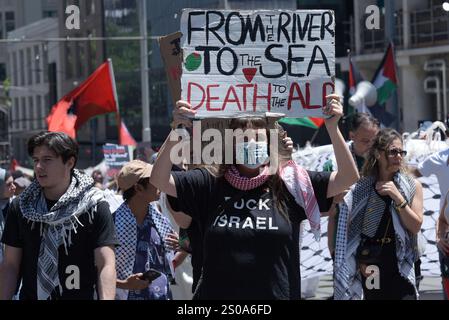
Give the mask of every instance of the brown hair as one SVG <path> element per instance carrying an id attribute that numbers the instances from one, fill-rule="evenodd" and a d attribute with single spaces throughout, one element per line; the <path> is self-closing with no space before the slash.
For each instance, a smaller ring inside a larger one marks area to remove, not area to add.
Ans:
<path id="1" fill-rule="evenodd" d="M 371 148 L 368 153 L 367 158 L 362 169 L 362 175 L 366 177 L 371 175 L 377 179 L 379 175 L 379 163 L 376 159 L 380 156 L 379 152 L 387 150 L 390 145 L 396 140 L 400 140 L 403 144 L 402 136 L 394 129 L 387 128 L 379 131 Z M 401 169 L 401 173 L 406 171 L 404 165 Z"/>

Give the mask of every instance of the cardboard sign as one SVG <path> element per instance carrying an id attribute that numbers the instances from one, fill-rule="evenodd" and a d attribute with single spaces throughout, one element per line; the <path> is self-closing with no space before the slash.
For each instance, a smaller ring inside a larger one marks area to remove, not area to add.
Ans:
<path id="1" fill-rule="evenodd" d="M 108 168 L 107 172 L 107 176 L 112 178 L 116 176 L 116 175 L 125 164 L 132 160 L 132 156 L 130 146 L 122 146 L 114 144 L 105 144 L 103 147 L 103 152 L 105 161 Z"/>
<path id="2" fill-rule="evenodd" d="M 251 114 L 281 113 L 288 117 L 323 116 L 322 109 L 326 104 L 325 96 L 334 92 L 335 64 L 335 19 L 334 12 L 330 10 L 308 10 L 288 11 L 284 10 L 228 11 L 186 9 L 182 12 L 181 23 L 183 59 L 181 85 L 183 99 L 187 100 L 197 111 L 197 117 L 232 117 Z"/>
<path id="3" fill-rule="evenodd" d="M 181 99 L 181 86 L 180 84 L 182 72 L 182 54 L 180 46 L 180 42 L 182 34 L 179 32 L 178 32 L 162 37 L 158 39 L 159 42 L 161 55 L 163 60 L 167 76 L 168 82 L 174 105 L 175 105 L 177 101 Z"/>

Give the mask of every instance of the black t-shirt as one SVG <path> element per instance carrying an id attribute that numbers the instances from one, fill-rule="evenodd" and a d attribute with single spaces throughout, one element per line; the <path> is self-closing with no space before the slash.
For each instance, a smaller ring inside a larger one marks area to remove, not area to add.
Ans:
<path id="1" fill-rule="evenodd" d="M 59 259 L 58 266 L 60 283 L 62 287 L 62 295 L 59 294 L 59 288 L 54 289 L 50 299 L 66 299 L 89 300 L 94 298 L 95 286 L 97 282 L 97 272 L 94 261 L 94 249 L 105 246 L 115 246 L 119 244 L 116 235 L 113 219 L 107 202 L 100 202 L 91 224 L 89 220 L 88 214 L 82 214 L 78 219 L 84 227 L 79 226 L 76 233 L 72 230 L 71 236 L 72 244 L 67 248 L 68 252 L 66 256 L 64 245 L 59 246 Z M 37 265 L 41 240 L 40 229 L 40 223 L 35 223 L 32 229 L 32 223 L 23 218 L 17 198 L 11 203 L 2 239 L 3 244 L 22 249 L 22 259 L 20 272 L 22 279 L 22 284 L 20 295 L 20 300 L 37 300 Z M 56 202 L 47 201 L 47 207 L 51 208 Z M 79 289 L 76 281 L 77 273 L 79 277 Z"/>
<path id="2" fill-rule="evenodd" d="M 201 287 L 201 299 L 300 299 L 299 224 L 306 217 L 303 209 L 297 205 L 293 197 L 284 186 L 287 197 L 287 213 L 290 223 L 279 211 L 273 201 L 273 195 L 266 184 L 250 191 L 242 192 L 234 188 L 223 178 L 215 178 L 205 169 L 197 169 L 183 173 L 173 173 L 177 191 L 177 199 L 169 197 L 170 204 L 175 211 L 182 211 L 191 216 L 204 229 L 203 280 Z M 328 211 L 332 199 L 326 198 L 330 172 L 309 172 L 318 203 L 322 212 Z M 241 192 L 241 196 L 232 204 L 228 203 L 223 211 L 216 217 L 218 207 L 226 200 Z"/>
<path id="3" fill-rule="evenodd" d="M 377 265 L 379 269 L 379 289 L 368 289 L 366 286 L 366 277 L 362 274 L 362 283 L 364 292 L 365 300 L 415 300 L 415 288 L 409 283 L 407 279 L 403 278 L 399 271 L 396 253 L 396 249 L 395 232 L 392 218 L 390 208 L 392 200 L 389 196 L 382 196 L 378 194 L 385 203 L 386 206 L 374 238 L 370 240 L 376 239 L 390 238 L 391 242 L 383 244 L 380 256 L 380 263 Z"/>
<path id="4" fill-rule="evenodd" d="M 201 276 L 201 273 L 203 261 L 203 234 L 200 228 L 200 225 L 193 220 L 187 231 L 190 240 L 192 252 L 191 258 L 192 270 L 192 280 L 193 278 L 192 287 L 192 293 L 194 293 L 196 289 L 199 280 Z"/>

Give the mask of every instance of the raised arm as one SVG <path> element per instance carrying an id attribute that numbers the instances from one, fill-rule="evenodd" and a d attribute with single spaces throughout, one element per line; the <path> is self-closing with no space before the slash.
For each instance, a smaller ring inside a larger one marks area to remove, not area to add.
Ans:
<path id="1" fill-rule="evenodd" d="M 332 117 L 325 120 L 325 124 L 332 143 L 338 168 L 338 171 L 332 173 L 330 179 L 327 192 L 328 199 L 329 198 L 333 197 L 343 192 L 347 189 L 359 179 L 359 174 L 355 163 L 351 153 L 338 127 L 338 122 L 343 114 L 343 107 L 340 101 L 340 96 L 332 94 L 326 97 L 331 99 L 328 109 L 323 112 L 327 115 L 332 115 Z"/>
<path id="2" fill-rule="evenodd" d="M 170 173 L 173 163 L 170 155 L 173 148 L 179 141 L 171 141 L 170 137 L 172 134 L 177 137 L 177 134 L 172 130 L 160 150 L 156 161 L 153 167 L 150 183 L 161 191 L 173 197 L 177 197 L 176 188 L 174 180 Z M 191 119 L 195 113 L 195 111 L 191 110 L 191 106 L 187 103 L 183 101 L 178 101 L 173 112 L 173 119 L 172 128 L 176 128 L 180 125 L 184 125 L 186 127 L 191 127 L 192 123 Z"/>

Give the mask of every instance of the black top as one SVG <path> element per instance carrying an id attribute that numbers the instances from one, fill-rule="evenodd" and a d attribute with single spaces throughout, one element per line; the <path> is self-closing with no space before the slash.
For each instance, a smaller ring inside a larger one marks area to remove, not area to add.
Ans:
<path id="1" fill-rule="evenodd" d="M 203 260 L 203 252 L 202 243 L 203 235 L 199 225 L 197 221 L 192 221 L 189 228 L 185 229 L 189 239 L 191 252 L 192 276 L 193 280 L 192 285 L 192 293 L 194 293 L 198 282 L 201 275 L 202 264 Z"/>
<path id="2" fill-rule="evenodd" d="M 59 288 L 55 289 L 49 299 L 66 299 L 89 300 L 94 298 L 94 292 L 97 281 L 97 272 L 94 260 L 94 249 L 105 246 L 114 246 L 119 244 L 116 236 L 114 224 L 107 202 L 100 202 L 91 225 L 87 214 L 83 214 L 78 218 L 85 227 L 79 226 L 76 234 L 72 231 L 71 237 L 72 245 L 68 247 L 68 256 L 65 252 L 64 245 L 59 246 L 59 259 L 58 266 L 60 282 L 62 286 L 62 295 L 59 294 Z M 10 206 L 2 239 L 3 244 L 23 249 L 20 274 L 22 275 L 22 287 L 20 293 L 20 300 L 37 299 L 37 265 L 41 240 L 40 229 L 40 223 L 36 223 L 32 229 L 32 223 L 23 218 L 19 205 L 19 200 L 17 197 Z M 47 201 L 47 207 L 51 208 L 56 202 Z M 77 283 L 77 277 L 79 277 L 79 287 L 76 287 Z"/>
<path id="3" fill-rule="evenodd" d="M 386 206 L 374 239 L 390 238 L 391 242 L 383 244 L 380 256 L 380 261 L 377 265 L 379 269 L 379 289 L 368 289 L 366 286 L 366 278 L 362 276 L 363 280 L 362 282 L 364 294 L 366 300 L 395 300 L 414 299 L 414 289 L 407 279 L 403 278 L 400 273 L 398 267 L 398 263 L 396 253 L 396 247 L 395 232 L 390 207 L 391 209 L 392 199 L 388 196 L 380 196 L 385 203 Z"/>
<path id="4" fill-rule="evenodd" d="M 284 186 L 287 199 L 287 214 L 289 221 L 280 213 L 273 201 L 273 194 L 267 191 L 267 184 L 245 192 L 232 204 L 228 204 L 223 212 L 215 217 L 216 209 L 228 199 L 241 192 L 233 187 L 223 178 L 215 178 L 205 169 L 197 169 L 183 173 L 173 173 L 177 191 L 178 199 L 168 198 L 174 211 L 182 211 L 191 216 L 204 230 L 203 282 L 201 286 L 201 299 L 300 299 L 299 225 L 306 217 L 303 209 L 297 205 L 293 197 Z M 324 212 L 328 210 L 332 199 L 326 198 L 330 172 L 309 172 L 320 210 Z"/>

